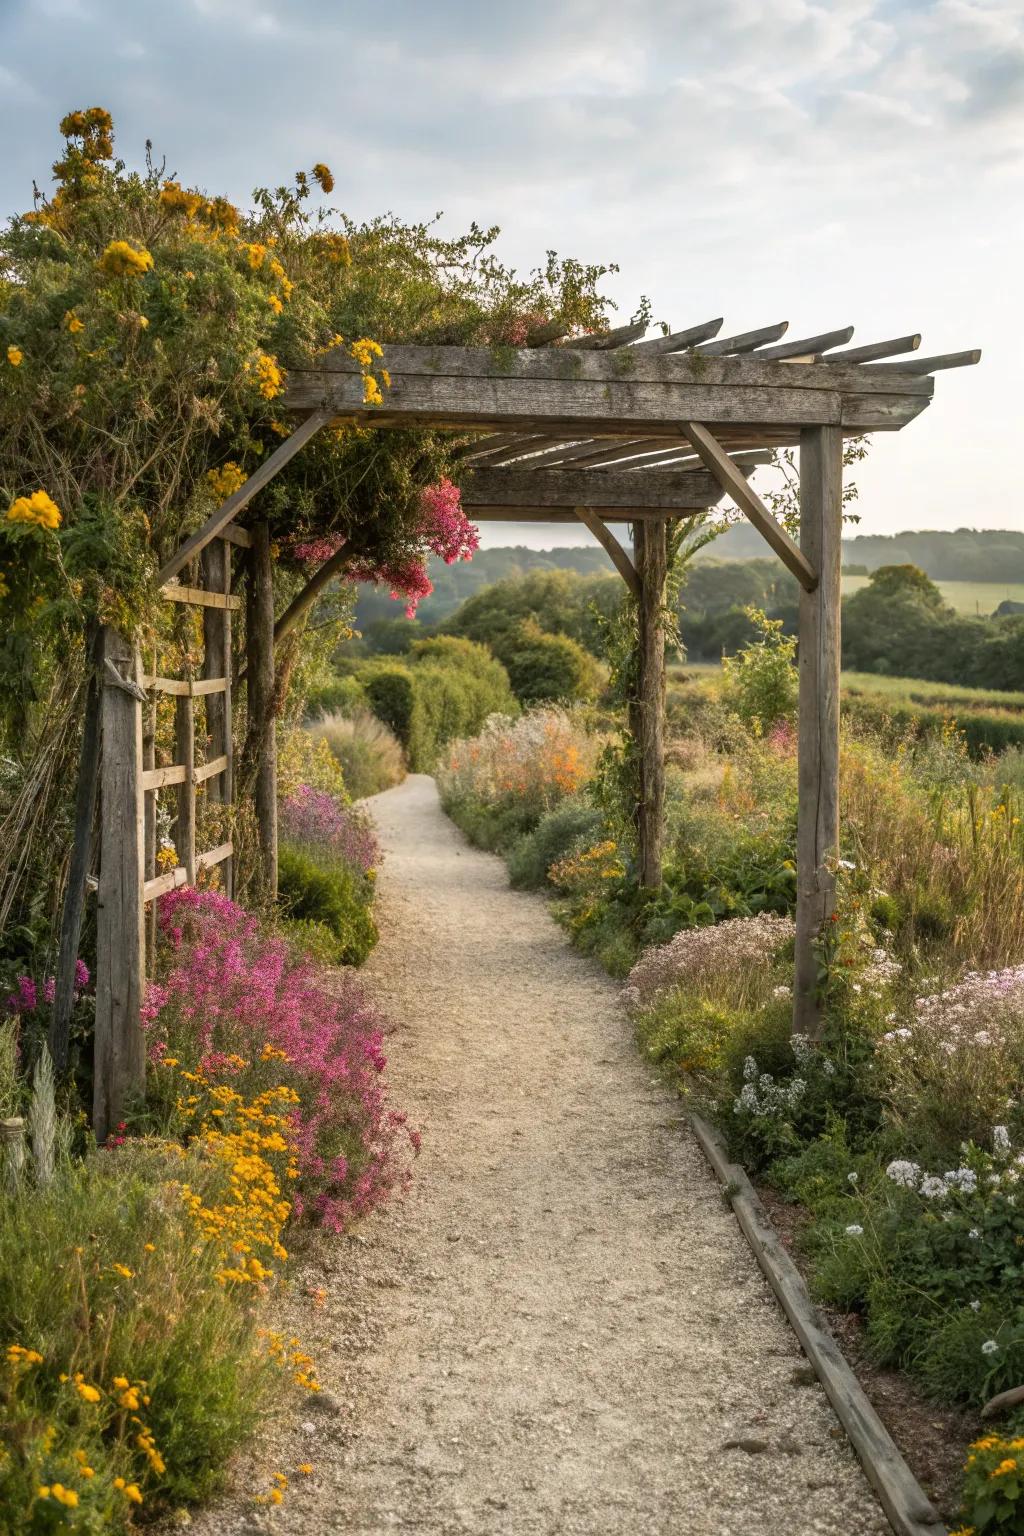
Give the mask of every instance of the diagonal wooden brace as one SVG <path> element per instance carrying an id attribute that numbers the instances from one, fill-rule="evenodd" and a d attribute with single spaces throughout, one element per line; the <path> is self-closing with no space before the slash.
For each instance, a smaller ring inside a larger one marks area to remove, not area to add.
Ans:
<path id="1" fill-rule="evenodd" d="M 717 440 L 702 424 L 684 421 L 682 428 L 701 460 L 725 491 L 729 494 L 806 591 L 813 592 L 818 584 L 818 575 L 796 543 L 774 517 Z"/>

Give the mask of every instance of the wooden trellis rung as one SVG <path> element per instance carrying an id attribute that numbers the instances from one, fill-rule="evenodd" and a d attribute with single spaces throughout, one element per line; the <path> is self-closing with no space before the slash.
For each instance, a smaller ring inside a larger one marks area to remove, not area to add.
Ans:
<path id="1" fill-rule="evenodd" d="M 241 599 L 235 596 L 199 588 L 183 586 L 175 583 L 166 583 L 160 590 L 162 595 L 166 600 L 190 604 L 198 606 L 232 610 L 238 610 L 241 606 Z"/>
<path id="2" fill-rule="evenodd" d="M 190 883 L 187 870 L 181 865 L 176 867 L 146 881 L 143 886 L 143 899 L 146 903 L 186 884 Z M 206 852 L 198 854 L 195 861 L 197 870 L 204 870 L 214 867 L 230 858 L 233 851 L 233 844 L 229 841 Z"/>
<path id="3" fill-rule="evenodd" d="M 178 764 L 144 770 L 142 776 L 142 788 L 144 792 L 155 791 L 165 787 L 184 783 L 187 771 L 184 764 Z"/>
<path id="4" fill-rule="evenodd" d="M 198 785 L 226 771 L 229 764 L 229 757 L 224 754 L 196 768 L 193 774 L 193 783 Z"/>
<path id="5" fill-rule="evenodd" d="M 144 676 L 143 685 L 145 689 L 172 696 L 186 696 L 190 694 L 195 697 L 226 692 L 229 680 L 225 677 L 197 679 L 190 684 L 187 680 L 167 678 L 156 676 Z"/>

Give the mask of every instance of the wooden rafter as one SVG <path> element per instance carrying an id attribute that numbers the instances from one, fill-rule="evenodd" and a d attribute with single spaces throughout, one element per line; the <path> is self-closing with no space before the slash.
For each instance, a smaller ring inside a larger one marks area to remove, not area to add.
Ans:
<path id="1" fill-rule="evenodd" d="M 579 506 L 574 509 L 577 517 L 588 529 L 605 550 L 635 598 L 640 599 L 642 590 L 639 574 L 626 552 L 602 520 L 589 507 Z"/>

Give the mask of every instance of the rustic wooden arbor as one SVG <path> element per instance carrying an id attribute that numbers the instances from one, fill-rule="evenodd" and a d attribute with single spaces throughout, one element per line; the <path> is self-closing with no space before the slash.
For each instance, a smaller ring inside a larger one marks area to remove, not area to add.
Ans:
<path id="1" fill-rule="evenodd" d="M 275 627 L 269 535 L 263 522 L 242 530 L 234 519 L 316 432 L 331 424 L 449 430 L 466 437 L 462 504 L 474 519 L 583 522 L 604 547 L 639 604 L 639 692 L 632 724 L 640 745 L 640 877 L 647 886 L 660 886 L 663 800 L 664 606 L 668 526 L 731 496 L 800 583 L 798 880 L 794 1028 L 813 1036 L 819 1028 L 814 941 L 831 910 L 838 835 L 837 801 L 843 440 L 849 436 L 901 429 L 931 403 L 934 371 L 978 362 L 978 351 L 886 362 L 918 349 L 919 335 L 848 348 L 852 327 L 784 343 L 785 322 L 722 340 L 719 320 L 646 341 L 644 325 L 510 352 L 477 348 L 387 345 L 382 360 L 392 379 L 382 407 L 364 405 L 361 370 L 341 349 L 326 353 L 315 368 L 292 371 L 283 405 L 300 418 L 292 434 L 169 560 L 158 578 L 165 598 L 201 604 L 207 617 L 203 679 L 142 678 L 132 647 L 108 649 L 105 691 L 97 1045 L 106 1084 L 96 1099 L 97 1134 L 103 1135 L 143 1071 L 137 1018 L 143 991 L 143 906 L 162 891 L 194 879 L 198 869 L 232 859 L 232 844 L 195 852 L 195 785 L 209 777 L 224 800 L 231 795 L 230 651 L 232 547 L 248 547 L 247 660 L 250 713 L 268 718 L 269 740 L 257 785 L 264 867 L 273 876 L 276 853 L 272 711 L 275 636 L 344 563 L 344 551 L 326 564 Z M 800 539 L 795 543 L 748 484 L 748 474 L 775 449 L 795 445 L 801 450 Z M 177 696 L 179 763 L 161 768 L 143 765 L 143 686 Z M 152 866 L 152 818 L 145 797 L 172 783 L 178 795 L 177 867 L 158 876 Z M 191 710 L 200 690 L 220 702 L 207 717 L 211 761 L 196 765 Z M 610 524 L 633 524 L 633 557 L 616 540 Z"/>

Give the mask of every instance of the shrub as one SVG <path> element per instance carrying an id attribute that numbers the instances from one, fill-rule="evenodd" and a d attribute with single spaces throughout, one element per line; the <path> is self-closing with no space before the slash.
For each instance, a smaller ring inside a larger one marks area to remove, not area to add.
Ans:
<path id="1" fill-rule="evenodd" d="M 356 709 L 351 716 L 335 713 L 322 716 L 309 726 L 310 733 L 324 741 L 339 763 L 348 789 L 354 798 L 359 799 L 374 795 L 401 782 L 406 772 L 400 744 L 387 724 L 365 709 Z"/>
<path id="2" fill-rule="evenodd" d="M 376 662 L 368 664 L 360 673 L 372 710 L 391 728 L 403 747 L 412 771 L 431 772 L 441 749 L 452 739 L 477 732 L 492 713 L 515 711 L 516 705 L 503 667 L 480 645 L 454 637 L 439 637 L 413 646 L 408 664 Z"/>
<path id="3" fill-rule="evenodd" d="M 560 701 L 564 702 L 593 698 L 598 691 L 601 679 L 600 671 L 594 659 L 579 642 L 566 635 L 545 633 L 533 619 L 528 619 L 502 639 L 494 642 L 495 653 L 504 665 L 514 693 L 523 705 Z"/>
<path id="4" fill-rule="evenodd" d="M 382 1020 L 351 975 L 334 977 L 328 993 L 313 966 L 295 956 L 284 939 L 266 939 L 251 916 L 219 894 L 185 887 L 160 901 L 160 925 L 167 951 L 165 976 L 146 998 L 151 1057 L 161 1091 L 161 1071 L 173 1062 L 205 1077 L 214 1103 L 221 1085 L 244 1095 L 251 1084 L 257 1095 L 281 1083 L 291 1093 L 290 1132 L 297 1160 L 293 1197 L 296 1213 L 313 1215 L 334 1231 L 379 1205 L 408 1177 L 402 1158 L 404 1117 L 390 1111 L 383 1083 Z M 164 1102 L 173 1119 L 179 1091 L 174 1083 L 162 1088 Z"/>
<path id="5" fill-rule="evenodd" d="M 699 927 L 681 931 L 667 944 L 646 950 L 630 973 L 622 1001 L 634 1016 L 657 1001 L 662 993 L 679 989 L 696 996 L 711 997 L 734 1010 L 749 1010 L 764 1002 L 777 955 L 796 935 L 793 920 L 770 913 L 762 913 L 754 917 L 733 919 L 710 927 Z"/>
<path id="6" fill-rule="evenodd" d="M 783 621 L 769 618 L 759 610 L 750 608 L 748 615 L 760 637 L 723 661 L 725 695 L 746 725 L 764 734 L 778 721 L 792 716 L 797 703 L 797 676 L 794 662 L 796 638 L 783 634 Z"/>
<path id="7" fill-rule="evenodd" d="M 567 712 L 554 708 L 539 708 L 516 720 L 493 716 L 475 738 L 455 742 L 437 776 L 444 804 L 470 801 L 486 808 L 513 808 L 525 827 L 538 824 L 542 816 L 568 797 L 577 793 L 591 778 L 598 744 L 575 724 Z"/>
<path id="8" fill-rule="evenodd" d="M 333 681 L 309 691 L 305 703 L 305 713 L 308 722 L 315 722 L 318 716 L 335 714 L 345 718 L 351 718 L 367 709 L 367 697 L 362 682 L 354 675 L 339 677 Z"/>
<path id="9" fill-rule="evenodd" d="M 994 1533 L 1010 1533 L 1020 1528 L 1024 1519 L 1024 1436 L 989 1433 L 971 1444 L 965 1469 L 964 1492 L 964 1513 L 969 1525 L 952 1536 L 990 1536 Z"/>
<path id="10" fill-rule="evenodd" d="M 282 841 L 279 851 L 278 890 L 280 904 L 291 919 L 319 924 L 333 934 L 336 942 L 334 962 L 343 965 L 361 965 L 379 938 L 368 904 L 368 897 L 358 876 L 341 859 L 327 864 L 306 848 Z"/>
<path id="11" fill-rule="evenodd" d="M 303 783 L 284 800 L 280 808 L 280 825 L 282 833 L 293 842 L 304 845 L 308 850 L 346 863 L 354 870 L 365 875 L 380 862 L 381 852 L 372 823 L 366 813 L 340 803 L 335 796 Z"/>
<path id="12" fill-rule="evenodd" d="M 212 1203 L 221 1173 L 199 1147 L 182 1158 L 173 1147 L 140 1143 L 93 1155 L 83 1164 L 63 1166 L 45 1191 L 29 1187 L 6 1199 L 0 1259 L 0 1329 L 7 1349 L 0 1375 L 0 1522 L 10 1531 L 40 1533 L 67 1528 L 87 1534 L 127 1530 L 137 1502 L 153 1513 L 172 1501 L 197 1499 L 218 1484 L 232 1453 L 272 1404 L 284 1376 L 260 1340 L 260 1312 L 216 1278 L 222 1262 L 215 1245 L 204 1241 L 181 1194 L 183 1181 Z"/>
<path id="13" fill-rule="evenodd" d="M 539 889 L 547 885 L 552 866 L 579 846 L 592 842 L 601 831 L 602 819 L 600 812 L 580 801 L 569 801 L 543 817 L 533 830 L 521 839 L 511 851 L 508 861 L 511 885 L 518 889 Z"/>

